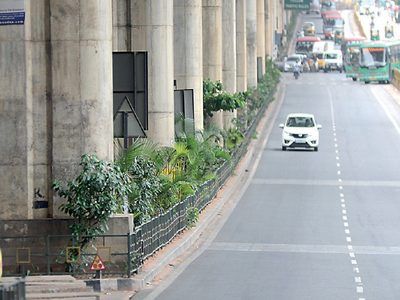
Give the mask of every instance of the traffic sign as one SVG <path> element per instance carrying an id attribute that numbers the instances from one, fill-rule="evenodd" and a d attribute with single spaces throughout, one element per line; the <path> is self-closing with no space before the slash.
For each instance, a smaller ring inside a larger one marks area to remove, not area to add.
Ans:
<path id="1" fill-rule="evenodd" d="M 287 10 L 303 10 L 308 11 L 310 8 L 310 0 L 285 0 L 284 5 L 284 9 Z"/>
<path id="2" fill-rule="evenodd" d="M 91 271 L 97 271 L 106 270 L 105 264 L 104 264 L 99 255 L 96 255 L 96 256 L 90 268 Z"/>

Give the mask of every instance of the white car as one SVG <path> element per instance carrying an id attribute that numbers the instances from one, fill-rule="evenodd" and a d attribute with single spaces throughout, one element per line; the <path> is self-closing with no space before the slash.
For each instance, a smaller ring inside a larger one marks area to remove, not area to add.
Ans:
<path id="1" fill-rule="evenodd" d="M 292 55 L 287 58 L 284 64 L 284 71 L 286 72 L 293 71 L 295 65 L 299 66 L 300 68 L 301 73 L 302 71 L 302 66 L 301 62 L 303 57 L 297 54 L 296 55 Z"/>
<path id="2" fill-rule="evenodd" d="M 282 134 L 282 150 L 284 151 L 288 148 L 293 148 L 297 147 L 306 148 L 312 148 L 314 151 L 318 151 L 319 141 L 319 131 L 322 127 L 322 125 L 316 123 L 315 118 L 313 114 L 301 113 L 297 113 L 293 114 L 288 114 L 285 124 L 280 124 L 279 127 L 283 129 Z"/>

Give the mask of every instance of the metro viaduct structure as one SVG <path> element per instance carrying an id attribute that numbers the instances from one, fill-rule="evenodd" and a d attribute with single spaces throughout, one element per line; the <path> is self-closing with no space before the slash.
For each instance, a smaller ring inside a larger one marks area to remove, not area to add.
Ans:
<path id="1" fill-rule="evenodd" d="M 0 129 L 1 133 L 0 152 L 0 220 L 21 220 L 66 217 L 58 209 L 62 200 L 53 195 L 50 185 L 53 180 L 70 180 L 79 174 L 79 162 L 83 153 L 94 154 L 101 159 L 112 161 L 116 131 L 126 132 L 114 123 L 133 119 L 147 137 L 163 146 L 173 146 L 177 91 L 189 91 L 189 97 L 180 99 L 180 105 L 186 105 L 197 129 L 203 129 L 203 77 L 221 81 L 228 92 L 235 93 L 257 85 L 257 75 L 265 72 L 265 54 L 273 56 L 285 35 L 284 29 L 289 23 L 291 12 L 285 11 L 283 0 L 23 0 L 25 8 L 25 19 L 22 25 L 0 25 Z M 234 114 L 218 112 L 212 122 L 220 127 L 227 127 Z"/>

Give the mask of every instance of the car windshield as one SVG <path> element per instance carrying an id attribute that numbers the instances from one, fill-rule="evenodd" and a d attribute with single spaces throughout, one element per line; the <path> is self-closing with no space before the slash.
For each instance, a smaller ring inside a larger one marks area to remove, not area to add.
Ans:
<path id="1" fill-rule="evenodd" d="M 338 54 L 326 54 L 326 59 L 338 59 Z"/>
<path id="2" fill-rule="evenodd" d="M 286 124 L 287 127 L 313 127 L 315 126 L 314 121 L 312 117 L 289 117 Z"/>
<path id="3" fill-rule="evenodd" d="M 287 61 L 296 61 L 296 62 L 300 60 L 300 58 L 298 57 L 288 57 Z"/>

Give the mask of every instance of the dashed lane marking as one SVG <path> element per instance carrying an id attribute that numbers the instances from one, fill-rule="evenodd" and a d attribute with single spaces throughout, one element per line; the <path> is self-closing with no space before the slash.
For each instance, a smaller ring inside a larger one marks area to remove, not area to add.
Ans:
<path id="1" fill-rule="evenodd" d="M 376 187 L 400 187 L 400 181 L 374 181 L 352 180 L 346 180 L 339 182 L 336 180 L 317 180 L 309 179 L 311 180 L 305 179 L 266 179 L 254 178 L 251 184 L 263 184 L 278 185 L 282 184 L 287 185 L 306 185 L 329 186 L 353 186 Z"/>
<path id="2" fill-rule="evenodd" d="M 218 242 L 212 242 L 210 246 L 205 251 L 226 251 L 249 252 L 266 252 L 289 253 L 308 253 L 331 254 L 344 254 L 349 255 L 349 251 L 351 251 L 352 255 L 393 255 L 400 256 L 400 247 L 385 247 L 375 246 L 331 245 L 316 245 L 294 244 L 277 244 L 255 243 L 240 243 Z M 352 264 L 356 265 L 358 261 L 351 259 Z"/>

